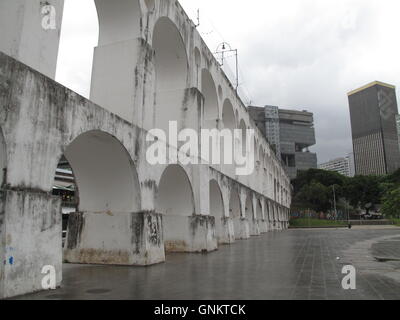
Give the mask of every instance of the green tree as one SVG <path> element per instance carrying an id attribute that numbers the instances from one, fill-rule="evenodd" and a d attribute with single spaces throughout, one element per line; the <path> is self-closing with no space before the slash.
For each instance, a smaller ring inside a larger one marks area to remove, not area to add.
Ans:
<path id="1" fill-rule="evenodd" d="M 382 212 L 385 216 L 395 218 L 400 218 L 400 187 L 397 188 L 392 190 L 386 193 L 384 197 L 383 196 Z"/>
<path id="2" fill-rule="evenodd" d="M 395 184 L 399 186 L 400 186 L 400 169 L 398 170 L 392 174 L 387 176 L 384 178 L 384 182 L 389 183 Z"/>
<path id="3" fill-rule="evenodd" d="M 357 176 L 353 178 L 348 180 L 347 181 L 343 189 L 343 193 L 345 197 L 350 203 L 354 207 L 359 207 L 364 209 L 368 212 L 370 208 L 380 203 L 381 201 L 382 191 L 380 185 L 381 177 L 377 176 Z"/>
<path id="4" fill-rule="evenodd" d="M 320 211 L 325 212 L 331 208 L 331 204 L 330 199 L 332 194 L 330 188 L 325 186 L 317 181 L 312 181 L 310 184 L 304 185 L 300 191 L 296 194 L 294 200 L 295 206 L 309 209 L 319 212 Z"/>
<path id="5" fill-rule="evenodd" d="M 304 186 L 309 184 L 315 181 L 327 187 L 336 186 L 340 189 L 339 187 L 343 186 L 345 182 L 348 178 L 336 172 L 329 171 L 317 169 L 312 169 L 305 171 L 300 171 L 297 178 L 293 182 L 294 189 L 295 193 L 300 191 Z"/>

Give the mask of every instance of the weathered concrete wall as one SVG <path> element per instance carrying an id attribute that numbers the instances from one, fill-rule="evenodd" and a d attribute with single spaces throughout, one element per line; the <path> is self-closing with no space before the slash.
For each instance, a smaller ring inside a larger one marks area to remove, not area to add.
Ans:
<path id="1" fill-rule="evenodd" d="M 7 262 L 13 252 L 12 264 L 0 266 L 0 296 L 9 296 L 40 290 L 41 269 L 44 263 L 56 266 L 58 284 L 62 279 L 61 216 L 59 200 L 50 196 L 58 162 L 63 154 L 70 161 L 78 187 L 80 213 L 73 214 L 69 228 L 65 257 L 69 262 L 139 265 L 154 264 L 165 260 L 165 251 L 206 252 L 216 250 L 219 244 L 228 244 L 266 231 L 284 229 L 289 216 L 285 213 L 290 206 L 290 183 L 281 165 L 261 133 L 257 130 L 254 144 L 256 152 L 256 170 L 250 176 L 236 176 L 233 165 L 191 165 L 185 166 L 149 165 L 145 152 L 152 143 L 145 140 L 149 129 L 166 129 L 169 120 L 178 121 L 178 129 L 213 127 L 220 129 L 255 128 L 246 109 L 210 51 L 178 3 L 172 0 L 156 1 L 154 7 L 149 7 L 148 1 L 118 0 L 114 10 L 110 10 L 110 1 L 96 0 L 100 24 L 99 45 L 95 51 L 92 87 L 92 102 L 65 88 L 23 64 L 0 52 L 0 125 L 3 135 L 0 159 L 4 172 L 0 219 L 0 257 Z M 46 47 L 42 30 L 32 28 L 33 37 L 27 29 L 18 29 L 11 39 L 23 34 L 39 43 L 30 45 L 35 53 Z M 25 61 L 33 68 L 48 74 L 56 55 L 50 50 L 49 65 L 42 67 L 37 60 Z M 34 10 L 23 0 L 28 15 Z M 56 37 L 46 45 L 54 46 L 59 41 Z M 222 196 L 209 195 L 213 181 L 213 190 Z M 177 147 L 167 143 L 167 152 Z M 30 52 L 24 47 L 19 53 Z M 32 19 L 37 22 L 37 11 Z M 13 55 L 23 61 L 21 55 Z"/>
<path id="2" fill-rule="evenodd" d="M 149 144 L 145 140 L 146 131 L 121 119 L 7 56 L 0 54 L 0 125 L 3 132 L 7 167 L 3 192 L 12 196 L 6 197 L 1 230 L 1 254 L 7 261 L 7 244 L 4 240 L 9 234 L 13 238 L 21 234 L 26 235 L 26 241 L 19 241 L 17 246 L 12 243 L 15 257 L 25 256 L 37 244 L 46 243 L 45 251 L 36 251 L 36 258 L 32 259 L 26 270 L 16 269 L 24 284 L 12 276 L 12 267 L 3 265 L 2 276 L 3 296 L 40 290 L 39 281 L 42 276 L 39 271 L 43 266 L 43 262 L 56 266 L 58 279 L 61 279 L 61 219 L 60 210 L 48 196 L 52 188 L 57 163 L 63 153 L 70 154 L 70 146 L 88 133 L 103 141 L 114 141 L 122 146 L 121 158 L 125 151 L 137 173 L 138 183 L 132 185 L 139 199 L 131 198 L 142 212 L 155 211 L 161 177 L 168 166 L 150 166 L 145 159 L 145 151 Z M 209 181 L 215 179 L 221 189 L 224 212 L 221 242 L 232 243 L 235 239 L 247 239 L 250 235 L 249 223 L 245 215 L 245 202 L 247 198 L 256 196 L 270 203 L 271 208 L 269 218 L 277 228 L 277 203 L 214 169 L 204 166 L 181 166 L 187 177 L 192 196 L 193 210 L 188 216 L 180 218 L 181 228 L 175 222 L 169 233 L 175 235 L 175 243 L 170 242 L 154 245 L 153 241 L 155 232 L 160 240 L 171 216 L 166 215 L 163 228 L 155 227 L 139 227 L 140 238 L 127 226 L 132 226 L 132 218 L 141 213 L 120 213 L 112 200 L 107 201 L 111 207 L 107 210 L 85 214 L 85 223 L 75 248 L 67 248 L 66 257 L 69 261 L 84 263 L 116 263 L 145 265 L 159 262 L 165 259 L 163 247 L 185 243 L 178 251 L 198 252 L 215 250 L 218 246 L 215 231 L 215 218 L 208 216 L 210 208 Z M 234 229 L 229 205 L 232 190 L 240 190 L 238 227 Z M 14 210 L 35 210 L 24 204 L 27 196 L 34 197 L 30 200 L 41 204 L 34 209 L 42 208 L 34 219 L 18 218 Z M 46 219 L 47 214 L 59 216 L 45 233 L 38 227 L 40 219 Z M 80 167 L 86 162 L 77 158 L 73 163 L 77 171 L 77 184 L 84 181 L 79 176 Z M 78 230 L 82 221 L 72 219 L 70 235 Z M 95 188 L 103 178 L 99 177 L 87 185 Z M 119 149 L 115 148 L 111 154 L 119 159 Z M 29 224 L 38 228 L 19 231 Z M 86 150 L 83 145 L 76 149 L 83 154 Z M 115 162 L 115 167 L 122 167 L 124 162 Z M 114 138 L 104 140 L 103 134 Z M 90 155 L 95 151 L 91 142 Z M 16 197 L 13 190 L 18 190 L 20 196 Z M 110 162 L 114 157 L 102 157 Z M 138 241 L 142 243 L 138 251 L 136 245 Z M 89 204 L 82 199 L 81 206 Z M 108 180 L 112 182 L 112 176 L 105 176 Z M 39 195 L 45 195 L 46 202 Z"/>
<path id="3" fill-rule="evenodd" d="M 71 222 L 69 226 L 64 252 L 64 261 L 71 263 L 100 264 L 127 265 L 151 265 L 165 261 L 162 216 L 158 214 L 150 213 L 113 214 L 79 213 L 74 213 L 70 216 Z"/>
<path id="4" fill-rule="evenodd" d="M 44 276 L 41 272 L 43 267 L 49 265 L 55 267 L 57 285 L 61 285 L 62 273 L 61 234 L 62 230 L 61 219 L 61 200 L 42 192 L 23 190 L 19 191 L 9 190 L 1 190 L 0 195 L 2 211 L 0 228 L 2 267 L 0 278 L 1 289 L 0 298 L 5 298 L 42 290 L 42 280 Z"/>

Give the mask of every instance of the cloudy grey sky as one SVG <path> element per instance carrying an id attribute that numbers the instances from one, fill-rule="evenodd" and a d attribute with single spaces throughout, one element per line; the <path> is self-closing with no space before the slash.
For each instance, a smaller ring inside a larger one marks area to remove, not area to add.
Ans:
<path id="1" fill-rule="evenodd" d="M 317 145 L 312 149 L 318 153 L 319 162 L 348 154 L 352 149 L 349 113 L 346 92 L 375 80 L 396 84 L 399 94 L 400 78 L 400 43 L 399 39 L 400 23 L 400 0 L 251 0 L 245 1 L 219 0 L 181 0 L 180 2 L 191 18 L 195 21 L 197 8 L 201 11 L 201 25 L 199 30 L 213 52 L 223 40 L 238 49 L 242 87 L 248 100 L 254 105 L 272 104 L 287 108 L 314 111 L 317 140 Z M 96 11 L 92 0 L 66 0 L 57 77 L 57 81 L 88 97 L 90 83 L 93 47 L 97 44 L 98 29 Z"/>

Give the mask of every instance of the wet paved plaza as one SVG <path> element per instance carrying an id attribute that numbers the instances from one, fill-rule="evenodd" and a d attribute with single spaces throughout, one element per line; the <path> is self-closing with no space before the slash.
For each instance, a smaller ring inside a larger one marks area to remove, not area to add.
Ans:
<path id="1" fill-rule="evenodd" d="M 223 246 L 217 251 L 208 255 L 196 254 L 169 254 L 166 263 L 145 268 L 131 267 L 64 265 L 64 279 L 62 288 L 49 292 L 43 292 L 22 297 L 24 299 L 163 299 L 227 300 L 236 299 L 243 300 L 304 299 L 400 299 L 400 262 L 391 260 L 396 256 L 400 258 L 400 228 L 371 228 L 312 230 L 292 230 L 267 234 L 244 241 L 240 241 L 230 246 Z M 341 282 L 344 276 L 341 272 L 343 265 L 354 264 L 357 271 L 357 290 L 342 290 Z M 377 262 L 373 256 L 390 257 L 389 261 Z"/>

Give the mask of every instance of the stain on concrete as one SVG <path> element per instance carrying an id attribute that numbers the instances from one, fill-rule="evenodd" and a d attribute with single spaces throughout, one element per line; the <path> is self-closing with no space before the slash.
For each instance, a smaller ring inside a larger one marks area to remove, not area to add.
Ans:
<path id="1" fill-rule="evenodd" d="M 132 215 L 131 226 L 131 242 L 134 246 L 134 253 L 136 254 L 140 254 L 141 250 L 142 250 L 144 241 L 143 237 L 144 233 L 144 218 L 143 214 L 139 214 L 137 215 Z"/>
<path id="2" fill-rule="evenodd" d="M 69 217 L 68 229 L 67 234 L 67 239 L 66 248 L 70 250 L 76 249 L 79 243 L 80 239 L 84 226 L 84 214 L 79 212 L 75 212 L 77 213 L 71 213 Z"/>

